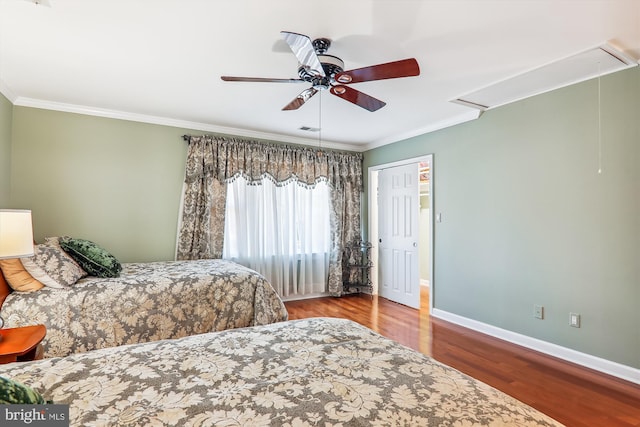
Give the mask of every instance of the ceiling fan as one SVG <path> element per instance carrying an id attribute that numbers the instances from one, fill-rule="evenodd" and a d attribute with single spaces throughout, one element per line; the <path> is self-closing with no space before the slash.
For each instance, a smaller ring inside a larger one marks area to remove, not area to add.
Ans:
<path id="1" fill-rule="evenodd" d="M 340 58 L 326 53 L 331 44 L 330 40 L 326 38 L 320 38 L 312 41 L 308 36 L 292 32 L 282 31 L 281 35 L 289 46 L 299 62 L 298 74 L 300 78 L 287 79 L 248 77 L 221 76 L 222 81 L 251 82 L 300 83 L 311 83 L 311 87 L 304 90 L 299 95 L 283 108 L 283 110 L 294 110 L 299 108 L 319 91 L 328 89 L 332 94 L 372 112 L 382 108 L 386 103 L 371 96 L 352 88 L 346 84 L 388 79 L 415 76 L 420 74 L 419 66 L 415 58 L 406 59 L 352 70 L 344 71 L 344 63 Z"/>

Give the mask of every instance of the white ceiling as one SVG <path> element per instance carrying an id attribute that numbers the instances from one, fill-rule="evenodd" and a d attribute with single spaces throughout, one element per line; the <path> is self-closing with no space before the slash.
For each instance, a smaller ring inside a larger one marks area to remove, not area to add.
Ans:
<path id="1" fill-rule="evenodd" d="M 49 0 L 51 8 L 24 0 L 0 0 L 0 91 L 15 104 L 142 121 L 250 137 L 316 144 L 361 151 L 479 117 L 477 110 L 449 100 L 490 84 L 608 41 L 630 57 L 640 59 L 640 0 L 327 0 L 321 1 L 279 0 Z M 280 110 L 308 85 L 304 84 L 222 82 L 220 75 L 284 78 L 297 78 L 297 60 L 279 36 L 282 30 L 305 34 L 312 38 L 326 37 L 334 41 L 328 53 L 343 59 L 347 70 L 415 56 L 421 68 L 421 76 L 354 84 L 355 88 L 387 103 L 385 107 L 372 113 L 323 91 L 296 111 Z M 301 126 L 318 127 L 321 121 L 321 134 L 298 130 Z"/>

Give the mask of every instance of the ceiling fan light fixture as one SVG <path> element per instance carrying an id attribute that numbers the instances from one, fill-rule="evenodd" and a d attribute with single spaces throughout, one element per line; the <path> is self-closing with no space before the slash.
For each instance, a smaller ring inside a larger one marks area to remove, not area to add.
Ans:
<path id="1" fill-rule="evenodd" d="M 326 90 L 330 88 L 330 81 L 328 78 L 324 77 L 317 77 L 312 80 L 312 88 L 318 91 L 322 90 Z"/>

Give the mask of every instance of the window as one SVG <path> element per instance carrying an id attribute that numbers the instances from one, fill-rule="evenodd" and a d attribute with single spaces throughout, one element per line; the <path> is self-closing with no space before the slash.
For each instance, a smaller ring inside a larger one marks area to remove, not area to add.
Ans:
<path id="1" fill-rule="evenodd" d="M 320 181 L 313 187 L 305 186 L 294 180 L 277 184 L 267 175 L 257 182 L 248 182 L 245 177 L 240 176 L 227 184 L 226 218 L 223 256 L 258 271 L 269 280 L 283 298 L 297 296 L 325 293 L 328 273 L 329 255 L 331 245 L 330 222 L 330 189 L 326 181 Z"/>

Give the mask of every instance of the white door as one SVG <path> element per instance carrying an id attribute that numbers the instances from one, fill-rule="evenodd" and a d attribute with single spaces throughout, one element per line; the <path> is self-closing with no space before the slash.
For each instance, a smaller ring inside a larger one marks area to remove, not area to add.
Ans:
<path id="1" fill-rule="evenodd" d="M 378 175 L 379 255 L 379 295 L 388 299 L 415 308 L 420 308 L 419 260 L 418 251 L 419 232 L 418 228 L 419 206 L 419 198 L 418 163 L 415 163 L 381 170 Z"/>

